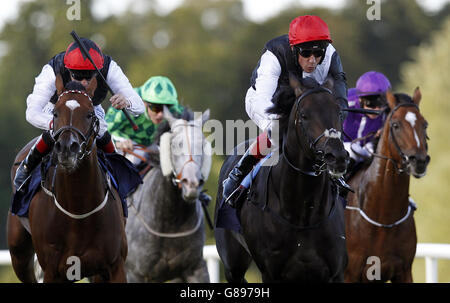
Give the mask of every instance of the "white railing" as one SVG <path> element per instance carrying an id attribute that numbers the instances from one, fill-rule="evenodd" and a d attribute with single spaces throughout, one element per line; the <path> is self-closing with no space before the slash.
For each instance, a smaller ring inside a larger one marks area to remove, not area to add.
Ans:
<path id="1" fill-rule="evenodd" d="M 416 258 L 425 258 L 425 262 L 426 282 L 429 283 L 438 283 L 438 259 L 450 259 L 450 244 L 421 243 L 417 243 Z"/>
<path id="2" fill-rule="evenodd" d="M 450 259 L 450 244 L 420 243 L 418 243 L 415 258 L 425 258 L 426 283 L 438 283 L 438 259 Z M 203 253 L 204 259 L 206 260 L 211 283 L 220 283 L 220 259 L 215 245 L 204 246 Z M 0 265 L 11 265 L 11 260 L 10 255 L 8 250 L 2 250 L 0 253 Z"/>

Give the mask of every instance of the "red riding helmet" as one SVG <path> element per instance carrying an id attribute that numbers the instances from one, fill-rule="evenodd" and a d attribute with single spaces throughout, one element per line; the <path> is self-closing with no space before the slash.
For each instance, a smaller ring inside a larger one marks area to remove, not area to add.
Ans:
<path id="1" fill-rule="evenodd" d="M 95 68 L 92 64 L 87 57 L 84 56 L 77 42 L 72 42 L 68 47 L 65 53 L 64 58 L 64 63 L 66 68 L 76 70 L 95 70 Z M 91 57 L 98 69 L 101 69 L 103 66 L 104 60 L 102 52 L 100 48 L 97 44 L 90 40 L 85 38 L 79 38 L 89 53 Z"/>
<path id="2" fill-rule="evenodd" d="M 320 40 L 325 40 L 332 43 L 330 33 L 327 25 L 321 18 L 317 16 L 306 15 L 297 17 L 290 23 L 289 32 L 289 42 L 291 46 L 306 42 Z"/>

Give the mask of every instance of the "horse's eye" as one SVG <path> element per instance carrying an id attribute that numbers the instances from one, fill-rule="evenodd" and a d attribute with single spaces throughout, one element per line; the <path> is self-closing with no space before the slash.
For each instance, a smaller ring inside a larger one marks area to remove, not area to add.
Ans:
<path id="1" fill-rule="evenodd" d="M 303 120 L 307 120 L 307 115 L 305 113 L 301 112 L 300 115 L 301 119 Z"/>
<path id="2" fill-rule="evenodd" d="M 55 118 L 59 117 L 58 116 L 57 112 L 53 112 L 53 117 Z"/>
<path id="3" fill-rule="evenodd" d="M 398 129 L 399 127 L 399 123 L 395 122 L 393 122 L 391 126 L 393 129 Z"/>
<path id="4" fill-rule="evenodd" d="M 92 119 L 94 115 L 94 113 L 93 112 L 89 112 L 87 115 L 87 119 Z"/>

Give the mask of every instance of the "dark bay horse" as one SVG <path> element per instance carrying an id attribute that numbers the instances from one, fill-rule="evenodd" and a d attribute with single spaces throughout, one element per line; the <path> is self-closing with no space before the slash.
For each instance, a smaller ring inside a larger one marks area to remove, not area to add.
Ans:
<path id="1" fill-rule="evenodd" d="M 53 163 L 43 180 L 41 188 L 31 200 L 28 215 L 30 233 L 24 228 L 16 215 L 8 214 L 8 242 L 14 270 L 19 279 L 24 282 L 36 282 L 33 271 L 33 256 L 35 251 L 44 273 L 44 282 L 61 282 L 77 280 L 86 277 L 93 277 L 96 282 L 126 282 L 124 267 L 127 250 L 124 215 L 119 196 L 106 175 L 99 166 L 95 141 L 99 128 L 99 124 L 91 99 L 96 87 L 95 77 L 85 91 L 81 85 L 71 82 L 64 89 L 62 79 L 58 74 L 56 86 L 59 97 L 54 109 L 54 134 L 55 144 L 50 156 Z M 33 143 L 29 143 L 16 157 L 15 162 L 22 160 Z M 11 176 L 13 181 L 16 167 L 13 166 Z"/>
<path id="2" fill-rule="evenodd" d="M 340 109 L 329 89 L 316 83 L 300 82 L 291 75 L 291 87 L 282 88 L 273 98 L 274 106 L 270 112 L 280 114 L 280 133 L 284 135 L 281 157 L 275 165 L 263 167 L 253 181 L 256 196 L 251 195 L 238 208 L 237 215 L 241 225 L 241 234 L 230 229 L 216 228 L 215 233 L 217 249 L 225 268 L 226 279 L 230 282 L 246 282 L 244 277 L 252 258 L 261 272 L 263 282 L 301 282 L 308 281 L 331 282 L 343 281 L 347 258 L 345 236 L 343 204 L 338 200 L 337 191 L 331 177 L 339 177 L 347 170 L 348 154 L 345 150 L 341 138 Z M 225 160 L 220 173 L 215 215 L 217 223 L 218 208 L 222 200 L 222 182 L 234 165 L 239 160 L 239 156 L 231 155 Z M 268 179 L 264 177 L 264 170 L 270 170 Z"/>
<path id="3" fill-rule="evenodd" d="M 165 109 L 164 116 L 171 128 L 160 137 L 160 167 L 153 167 L 143 179 L 143 184 L 128 198 L 129 210 L 129 216 L 126 228 L 129 252 L 126 262 L 126 270 L 128 281 L 133 282 L 162 282 L 171 281 L 192 283 L 197 282 L 206 283 L 210 281 L 206 263 L 203 257 L 203 248 L 206 238 L 201 203 L 198 198 L 204 183 L 208 177 L 211 166 L 211 146 L 202 133 L 202 124 L 209 118 L 209 110 L 196 119 L 188 121 L 184 119 L 178 119 L 172 116 L 169 110 Z"/>
<path id="4" fill-rule="evenodd" d="M 373 160 L 369 166 L 362 169 L 349 181 L 355 193 L 349 193 L 346 214 L 346 228 L 349 262 L 344 278 L 348 282 L 381 282 L 385 281 L 400 282 L 412 282 L 411 266 L 415 255 L 417 241 L 414 217 L 413 218 L 414 206 L 409 203 L 409 193 L 410 175 L 419 178 L 424 176 L 430 159 L 427 153 L 426 121 L 419 111 L 419 105 L 421 98 L 421 92 L 417 87 L 412 98 L 405 94 L 397 94 L 387 93 L 387 99 L 390 112 L 386 119 Z"/>

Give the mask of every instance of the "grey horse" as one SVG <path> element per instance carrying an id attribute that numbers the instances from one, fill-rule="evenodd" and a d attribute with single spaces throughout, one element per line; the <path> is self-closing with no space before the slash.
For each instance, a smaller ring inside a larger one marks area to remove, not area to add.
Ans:
<path id="1" fill-rule="evenodd" d="M 202 133 L 202 124 L 209 119 L 209 110 L 205 111 L 202 115 L 190 121 L 174 118 L 166 107 L 163 114 L 170 126 L 170 131 L 163 134 L 160 139 L 160 167 L 155 167 L 144 177 L 142 185 L 128 198 L 129 210 L 129 215 L 126 226 L 126 233 L 128 241 L 128 256 L 126 262 L 127 278 L 129 282 L 163 282 L 167 281 L 186 282 L 209 282 L 209 276 L 206 264 L 203 258 L 203 249 L 205 238 L 203 215 L 198 198 L 203 185 L 208 177 L 211 166 L 211 146 Z"/>

